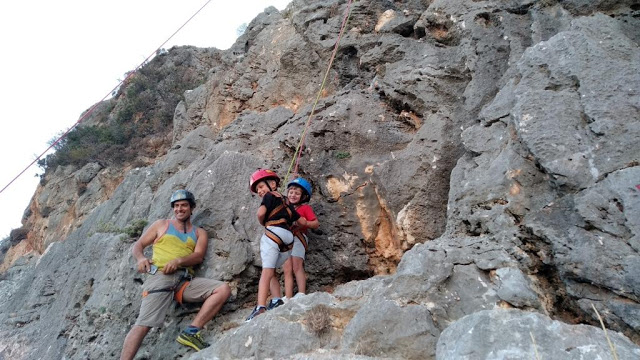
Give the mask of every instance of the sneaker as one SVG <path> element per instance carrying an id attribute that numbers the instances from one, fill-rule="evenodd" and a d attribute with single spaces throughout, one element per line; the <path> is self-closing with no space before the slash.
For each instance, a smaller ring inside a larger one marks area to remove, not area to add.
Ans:
<path id="1" fill-rule="evenodd" d="M 284 301 L 281 299 L 277 299 L 274 303 L 273 299 L 269 304 L 267 308 L 267 310 L 271 310 L 275 308 L 284 304 Z"/>
<path id="2" fill-rule="evenodd" d="M 180 344 L 191 347 L 197 351 L 199 351 L 210 346 L 210 344 L 204 341 L 200 333 L 200 331 L 195 334 L 189 334 L 183 331 L 182 331 L 176 340 Z"/>
<path id="3" fill-rule="evenodd" d="M 265 312 L 266 312 L 266 308 L 263 306 L 259 306 L 255 308 L 246 320 L 246 322 L 250 321 L 251 320 L 255 317 Z"/>

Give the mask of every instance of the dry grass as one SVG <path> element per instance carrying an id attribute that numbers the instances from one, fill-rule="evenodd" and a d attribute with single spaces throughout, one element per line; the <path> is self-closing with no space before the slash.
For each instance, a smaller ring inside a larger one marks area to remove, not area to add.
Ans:
<path id="1" fill-rule="evenodd" d="M 303 322 L 308 330 L 316 335 L 320 335 L 327 331 L 331 325 L 331 319 L 329 310 L 327 306 L 323 305 L 318 305 L 312 309 L 306 314 Z"/>
<path id="2" fill-rule="evenodd" d="M 603 330 L 608 343 L 610 349 L 614 360 L 618 360 L 617 352 L 614 345 L 610 339 L 608 335 L 607 330 L 601 317 L 599 313 L 595 307 L 592 302 L 591 306 L 596 314 L 599 321 Z"/>
<path id="3" fill-rule="evenodd" d="M 538 352 L 536 343 L 535 338 L 532 332 L 530 332 L 530 336 L 532 340 L 534 349 L 535 357 L 536 360 L 541 360 L 540 356 Z"/>

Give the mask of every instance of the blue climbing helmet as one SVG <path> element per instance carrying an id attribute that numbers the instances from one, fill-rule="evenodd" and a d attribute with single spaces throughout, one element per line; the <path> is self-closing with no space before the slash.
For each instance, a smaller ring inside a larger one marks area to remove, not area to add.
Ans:
<path id="1" fill-rule="evenodd" d="M 171 196 L 170 201 L 172 209 L 173 207 L 175 202 L 181 200 L 187 200 L 190 204 L 191 208 L 194 208 L 196 204 L 195 197 L 190 191 L 182 189 L 179 189 L 174 192 Z"/>
<path id="2" fill-rule="evenodd" d="M 312 189 L 311 185 L 306 179 L 299 177 L 287 183 L 287 188 L 291 187 L 292 186 L 296 186 L 302 189 L 303 193 L 301 198 L 300 203 L 308 202 L 310 200 L 312 193 Z"/>

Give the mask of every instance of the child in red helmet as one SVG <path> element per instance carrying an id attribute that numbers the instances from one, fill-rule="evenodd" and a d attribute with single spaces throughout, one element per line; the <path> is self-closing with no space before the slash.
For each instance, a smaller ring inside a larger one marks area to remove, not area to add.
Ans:
<path id="1" fill-rule="evenodd" d="M 271 279 L 275 277 L 275 269 L 283 265 L 289 256 L 293 241 L 292 226 L 297 220 L 300 226 L 307 226 L 306 220 L 300 216 L 281 194 L 276 191 L 280 180 L 276 173 L 267 169 L 260 169 L 252 174 L 250 180 L 250 190 L 261 197 L 262 201 L 257 213 L 259 223 L 265 227 L 265 232 L 260 241 L 260 251 L 262 263 L 262 270 L 258 288 L 258 301 L 256 307 L 247 319 L 249 321 L 267 310 L 266 303 L 270 289 Z M 274 307 L 282 303 L 279 284 L 277 288 L 271 287 L 272 295 L 277 305 L 269 305 Z"/>
<path id="2" fill-rule="evenodd" d="M 302 218 L 306 220 L 307 226 L 294 226 L 294 245 L 290 256 L 286 261 L 283 266 L 285 282 L 285 296 L 290 299 L 293 295 L 294 283 L 294 275 L 299 294 L 306 294 L 306 276 L 304 268 L 304 263 L 308 239 L 306 235 L 307 229 L 317 229 L 320 225 L 318 220 L 310 205 L 307 204 L 310 200 L 312 192 L 311 184 L 304 178 L 298 177 L 287 184 L 287 198 Z"/>

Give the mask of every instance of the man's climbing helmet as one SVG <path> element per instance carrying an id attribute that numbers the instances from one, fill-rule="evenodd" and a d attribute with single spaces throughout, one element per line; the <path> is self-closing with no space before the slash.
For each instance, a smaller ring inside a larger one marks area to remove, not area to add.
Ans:
<path id="1" fill-rule="evenodd" d="M 181 200 L 187 200 L 190 204 L 191 208 L 194 208 L 196 204 L 195 197 L 190 191 L 182 189 L 180 189 L 175 191 L 172 195 L 170 199 L 171 207 L 173 208 L 175 202 Z"/>
<path id="2" fill-rule="evenodd" d="M 256 188 L 257 184 L 261 181 L 270 180 L 276 180 L 276 188 L 278 187 L 280 180 L 278 176 L 274 171 L 267 169 L 259 169 L 252 174 L 250 178 L 250 191 L 256 194 Z M 271 190 L 276 190 L 275 188 Z"/>
<path id="3" fill-rule="evenodd" d="M 300 202 L 305 202 L 310 200 L 312 193 L 312 189 L 311 185 L 306 179 L 299 177 L 287 183 L 287 188 L 291 187 L 292 186 L 296 186 L 302 189 L 303 193 Z"/>

